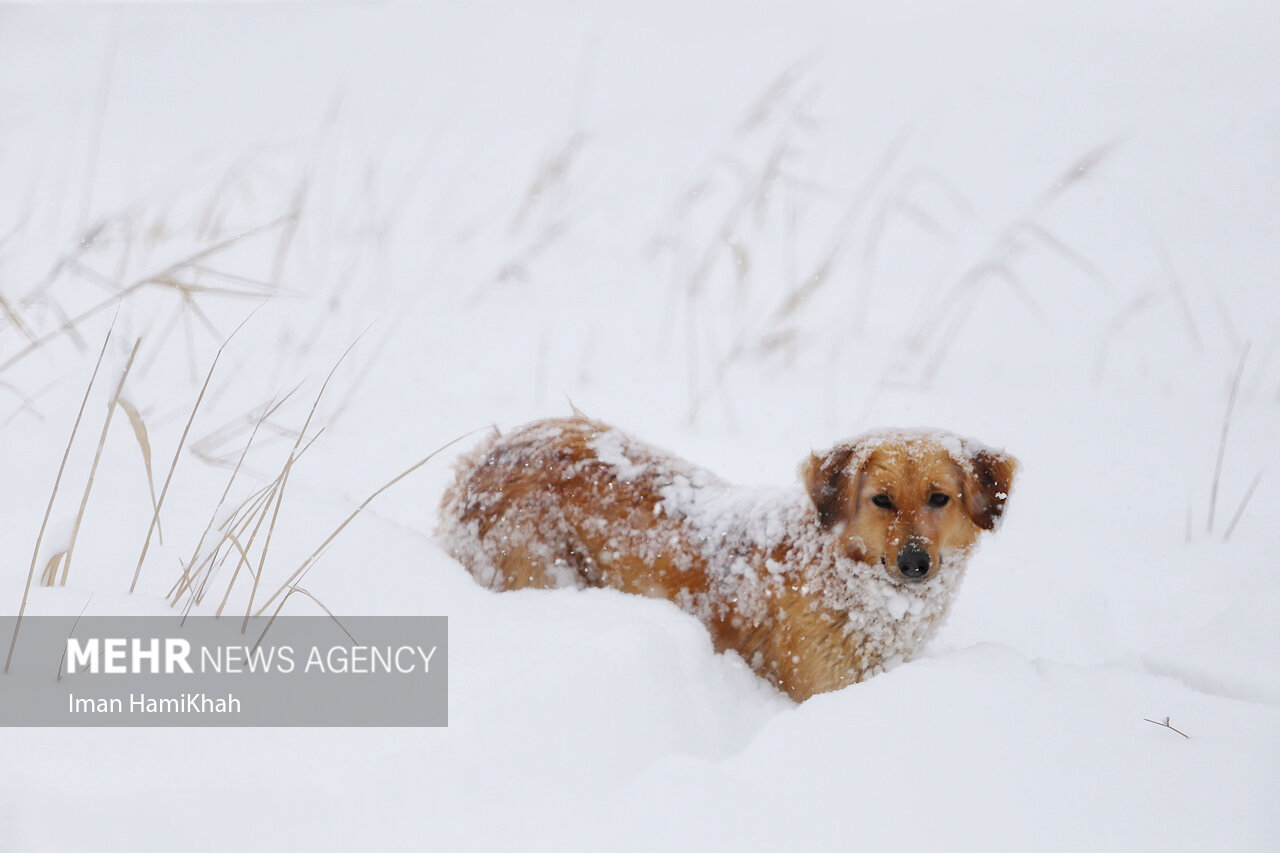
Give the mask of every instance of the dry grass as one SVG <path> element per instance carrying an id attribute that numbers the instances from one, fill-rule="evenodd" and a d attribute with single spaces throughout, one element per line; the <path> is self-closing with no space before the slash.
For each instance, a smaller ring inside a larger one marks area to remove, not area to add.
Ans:
<path id="1" fill-rule="evenodd" d="M 1251 500 L 1256 490 L 1262 479 L 1264 472 L 1259 471 L 1255 476 L 1246 490 L 1230 522 L 1223 535 L 1223 543 L 1229 541 Z"/>
<path id="2" fill-rule="evenodd" d="M 271 444 L 286 440 L 291 443 L 297 438 L 296 430 L 270 420 L 276 411 L 302 387 L 301 381 L 282 395 L 276 394 L 269 399 L 213 429 L 191 444 L 191 452 L 208 466 L 236 470 L 246 468 L 247 451 L 251 448 L 259 450 Z M 259 441 L 256 436 L 260 429 L 270 437 Z M 246 434 L 250 437 L 247 442 L 241 441 Z M 258 472 L 259 479 L 266 475 Z"/>
<path id="3" fill-rule="evenodd" d="M 936 301 L 932 315 L 919 324 L 920 332 L 910 340 L 907 350 L 923 353 L 920 378 L 924 385 L 930 384 L 970 320 L 979 293 L 989 282 L 1002 281 L 1009 287 L 1011 295 L 1022 302 L 1033 316 L 1043 318 L 1042 310 L 1032 291 L 1017 271 L 1016 262 L 1031 248 L 1039 247 L 1062 258 L 1105 293 L 1113 287 L 1110 280 L 1089 258 L 1043 224 L 1043 218 L 1065 195 L 1086 181 L 1106 160 L 1116 147 L 1113 141 L 1090 150 L 1074 162 L 1033 199 L 1026 210 L 998 233 L 988 248 L 973 261 L 948 291 Z"/>
<path id="4" fill-rule="evenodd" d="M 6 373 L 37 355 L 54 359 L 58 357 L 51 345 L 62 339 L 81 349 L 90 324 L 110 309 L 136 323 L 143 293 L 176 296 L 174 303 L 187 324 L 186 346 L 194 353 L 194 331 L 222 338 L 208 309 L 210 300 L 229 298 L 263 301 L 276 294 L 268 284 L 232 270 L 232 255 L 253 240 L 296 223 L 297 210 L 254 227 L 227 234 L 202 233 L 203 241 L 184 254 L 126 282 L 124 275 L 129 266 L 141 266 L 138 245 L 165 243 L 171 238 L 162 211 L 146 233 L 138 231 L 137 212 L 126 210 L 98 217 L 92 225 L 83 223 L 71 249 L 56 259 L 45 276 L 19 304 L 0 294 L 0 316 L 21 335 L 19 345 L 0 359 L 0 373 Z M 110 401 L 83 488 L 66 547 L 48 559 L 39 578 L 43 584 L 66 584 L 77 551 L 91 496 L 94 491 L 116 407 L 124 409 L 140 450 L 151 499 L 151 526 L 130 588 L 134 589 L 153 534 L 163 537 L 160 516 L 186 436 L 184 432 L 160 495 L 156 494 L 150 431 L 140 409 L 123 396 L 126 380 L 140 371 L 143 336 L 138 336 Z M 74 422 L 37 536 L 6 665 L 7 671 L 29 601 L 31 587 L 57 498 L 61 491 L 88 400 L 112 337 L 108 330 Z M 21 400 L 21 406 L 7 421 L 23 410 L 42 420 L 35 399 L 58 383 L 53 383 L 31 396 L 20 390 L 18 379 L 1 383 Z M 93 162 L 89 163 L 82 195 L 84 216 L 92 209 Z M 110 88 L 105 76 L 99 99 L 99 123 Z M 152 340 L 152 360 L 164 352 L 163 340 Z M 75 292 L 66 292 L 68 280 L 88 283 Z M 277 244 L 277 259 L 288 249 Z M 98 271 L 115 266 L 114 274 Z M 106 290 L 104 298 L 92 292 Z"/>
<path id="5" fill-rule="evenodd" d="M 180 438 L 159 496 L 156 502 L 148 530 L 129 589 L 130 593 L 134 592 L 150 545 L 151 538 L 159 524 L 159 517 L 173 479 L 183 448 L 217 365 L 219 359 L 230 341 L 252 316 L 252 312 L 231 334 L 218 349 L 213 359 L 199 393 L 192 407 Z"/>
<path id="6" fill-rule="evenodd" d="M 430 453 L 392 478 L 372 493 L 354 510 L 322 541 L 290 576 L 260 608 L 255 615 L 260 616 L 273 601 L 288 589 L 292 588 L 306 573 L 325 550 L 368 505 L 380 495 L 426 464 L 442 452 L 462 440 L 486 428 L 471 431 L 455 438 Z"/>
<path id="7" fill-rule="evenodd" d="M 57 552 L 50 558 L 41 574 L 40 585 L 46 587 L 52 587 L 57 584 L 58 576 L 58 570 L 67 554 L 67 550 Z"/>
<path id="8" fill-rule="evenodd" d="M 725 149 L 712 157 L 680 194 L 658 233 L 648 242 L 652 254 L 671 258 L 673 273 L 661 348 L 671 348 L 670 334 L 683 334 L 689 401 L 684 421 L 691 426 L 717 400 L 731 425 L 737 407 L 728 388 L 729 376 L 751 359 L 792 365 L 800 349 L 815 345 L 814 327 L 828 333 L 823 312 L 838 312 L 844 334 L 834 342 L 835 356 L 865 329 L 881 247 L 892 221 L 903 219 L 918 229 L 922 248 L 949 250 L 953 237 L 947 223 L 959 214 L 976 231 L 978 217 L 963 189 L 937 170 L 918 165 L 902 168 L 911 135 L 904 129 L 880 151 L 860 180 L 849 190 L 835 189 L 804 173 L 805 152 L 822 128 L 810 112 L 814 87 L 806 82 L 805 63 L 796 64 L 766 86 L 750 106 Z M 1047 224 L 1054 207 L 1098 172 L 1117 146 L 1108 142 L 1085 152 L 1029 199 L 1024 209 L 971 255 L 956 257 L 921 305 L 910 310 L 920 318 L 902 335 L 901 356 L 889 365 L 880 385 L 892 375 L 926 388 L 970 323 L 981 293 L 992 283 L 1003 284 L 1031 315 L 1043 319 L 1043 309 L 1021 266 L 1035 256 L 1052 257 L 1105 295 L 1116 290 L 1106 271 L 1072 240 Z M 821 223 L 827 239 L 800 247 L 795 237 L 799 222 Z"/>
<path id="9" fill-rule="evenodd" d="M 222 568 L 226 559 L 234 553 L 238 559 L 216 614 L 220 618 L 238 579 L 241 568 L 248 569 L 256 588 L 259 578 L 250 556 L 255 541 L 269 515 L 274 516 L 283 477 L 283 471 L 275 479 L 246 499 L 221 528 L 223 536 L 204 560 L 196 566 L 196 572 L 204 572 L 199 588 L 188 602 L 187 609 L 203 601 L 205 591 L 216 570 Z M 189 586 L 194 575 L 188 569 L 170 594 L 175 605 L 184 591 L 184 585 Z M 304 457 L 307 451 L 324 433 L 320 429 L 297 453 L 294 459 L 295 463 Z M 243 537 L 247 530 L 249 534 L 247 540 Z M 222 550 L 222 558 L 217 556 Z"/>
<path id="10" fill-rule="evenodd" d="M 284 405 L 300 386 L 295 387 L 266 406 L 254 421 L 252 429 L 234 466 L 223 492 L 215 506 L 208 522 L 185 565 L 183 574 L 168 595 L 173 606 L 190 586 L 194 577 L 204 566 L 211 566 L 219 550 L 228 542 L 245 556 L 244 550 L 237 539 L 234 530 L 229 530 L 210 553 L 204 563 L 197 565 L 197 559 L 222 509 L 225 504 L 262 425 Z M 238 514 L 247 504 L 256 507 L 258 499 L 266 493 L 261 490 L 236 509 Z"/>
<path id="11" fill-rule="evenodd" d="M 152 464 L 151 447 L 147 428 L 144 420 L 138 410 L 124 397 L 117 395 L 117 405 L 124 410 L 129 420 L 142 456 L 150 494 L 153 512 L 158 515 L 158 503 L 156 497 Z M 163 545 L 163 529 L 157 520 L 157 534 L 159 542 Z"/>
<path id="12" fill-rule="evenodd" d="M 91 392 L 111 337 L 112 329 L 109 329 L 97 358 L 68 439 L 34 546 L 28 574 L 13 633 L 6 658 L 4 672 L 9 671 L 21 624 L 27 608 L 30 590 L 35 574 L 36 565 L 49 520 L 75 439 Z M 47 572 L 53 569 L 47 568 Z"/>
<path id="13" fill-rule="evenodd" d="M 573 130 L 556 149 L 536 166 L 508 224 L 508 237 L 520 244 L 499 266 L 490 278 L 473 291 L 471 302 L 476 303 L 497 286 L 516 281 L 529 281 L 536 261 L 561 241 L 582 218 L 582 211 L 574 206 L 570 177 L 586 146 L 588 137 L 581 130 Z"/>
<path id="14" fill-rule="evenodd" d="M 713 393 L 721 389 L 729 371 L 748 356 L 772 351 L 793 340 L 790 330 L 803 309 L 832 279 L 841 261 L 853 244 L 853 233 L 859 225 L 872 198 L 890 173 L 906 144 L 907 136 L 903 132 L 887 146 L 875 167 L 847 205 L 827 239 L 825 249 L 808 263 L 805 273 L 795 278 L 760 325 L 742 326 L 707 378 L 693 393 L 685 420 L 690 426 L 696 422 L 702 407 Z M 735 227 L 740 205 L 746 200 L 759 209 L 767 183 L 762 181 L 729 212 Z M 709 267 L 696 269 L 687 289 L 688 298 L 693 299 L 703 287 Z M 717 241 L 725 244 L 739 260 L 747 251 L 722 232 Z M 714 260 L 717 248 L 715 242 L 709 245 L 707 258 Z M 772 153 L 763 173 L 768 176 L 773 160 Z"/>
<path id="15" fill-rule="evenodd" d="M 33 340 L 0 363 L 0 375 L 63 336 L 74 335 L 92 318 L 112 308 L 117 308 L 132 297 L 148 289 L 175 294 L 179 297 L 179 306 L 197 310 L 202 323 L 208 321 L 194 299 L 198 296 L 214 296 L 263 300 L 276 294 L 264 285 L 236 287 L 214 287 L 182 281 L 180 277 L 202 269 L 205 262 L 224 254 L 257 236 L 279 229 L 293 219 L 293 214 L 288 214 L 203 247 L 182 258 L 117 289 L 109 296 L 74 315 L 66 317 L 54 328 Z M 58 271 L 71 267 L 70 263 L 61 262 L 54 267 Z M 85 246 L 77 246 L 76 253 L 85 252 Z"/>
<path id="16" fill-rule="evenodd" d="M 326 378 L 300 430 L 284 428 L 274 420 L 297 387 L 254 412 L 249 424 L 240 418 L 219 435 L 207 434 L 196 448 L 192 442 L 200 418 L 215 402 L 228 360 L 227 346 L 245 322 L 225 337 L 218 328 L 227 311 L 210 309 L 230 300 L 264 301 L 285 294 L 286 264 L 296 242 L 308 238 L 300 227 L 314 169 L 308 166 L 294 183 L 287 213 L 255 227 L 238 229 L 228 226 L 242 209 L 247 159 L 226 174 L 196 218 L 192 249 L 137 276 L 152 250 L 176 244 L 182 233 L 162 207 L 148 218 L 139 210 L 118 211 L 82 225 L 70 249 L 58 257 L 21 305 L 0 293 L 0 322 L 21 336 L 0 355 L 0 386 L 20 401 L 21 409 L 40 419 L 35 396 L 23 391 L 15 367 L 42 358 L 58 358 L 65 349 L 52 346 L 60 341 L 79 348 L 109 308 L 146 332 L 134 345 L 112 395 L 89 466 L 67 544 L 40 563 L 57 499 L 63 490 L 87 404 L 112 336 L 104 340 L 68 440 L 38 533 L 5 668 L 9 670 L 34 583 L 65 584 L 83 546 L 91 497 L 102 490 L 101 464 L 112 459 L 107 443 L 116 407 L 124 409 L 142 458 L 150 500 L 149 524 L 128 589 L 134 593 L 155 541 L 164 545 L 161 518 L 175 512 L 186 519 L 198 495 L 179 495 L 177 472 L 184 450 L 195 450 L 202 461 L 231 468 L 225 485 L 170 592 L 171 603 L 187 612 L 203 601 L 218 570 L 231 560 L 235 568 L 217 611 L 220 616 L 241 575 L 248 571 L 255 592 L 268 566 L 292 471 L 325 430 L 314 426 L 318 408 L 335 373 L 356 345 L 348 348 Z M 218 347 L 201 379 L 196 373 L 194 401 L 181 411 L 184 422 L 161 485 L 157 489 L 154 451 L 169 416 L 146 404 L 143 381 L 155 365 L 178 362 L 181 345 L 193 370 L 210 338 Z M 285 437 L 293 445 L 278 475 L 240 500 L 252 456 Z M 559 159 L 545 165 L 542 187 L 530 187 L 526 215 L 539 215 L 538 196 L 564 181 L 583 140 L 574 137 Z M 368 238 L 385 240 L 395 210 L 377 210 L 370 194 L 366 197 Z M 275 246 L 268 251 L 266 276 L 238 267 L 237 258 L 262 256 L 260 239 L 275 235 Z M 85 212 L 92 210 L 93 166 L 90 162 L 82 200 Z M 313 346 L 326 327 L 326 314 L 317 317 L 305 347 Z M 404 208 L 410 188 L 397 183 L 392 204 Z M 222 390 L 245 384 L 242 368 L 225 380 Z M 216 449 L 239 436 L 238 455 Z M 313 594 L 294 584 L 289 590 L 318 601 Z M 348 264 L 345 280 L 353 279 L 354 261 Z M 252 612 L 254 593 L 250 591 L 246 617 Z M 149 323 L 144 316 L 153 309 L 161 309 Z M 103 81 L 102 110 L 110 81 Z M 3 241 L 23 232 L 18 225 Z"/>
<path id="17" fill-rule="evenodd" d="M 353 643 L 358 642 L 338 617 L 319 599 L 311 593 L 295 584 L 290 586 L 288 593 L 284 596 L 259 635 L 250 651 L 251 654 L 259 648 L 292 594 L 300 594 L 310 599 L 322 609 Z"/>
<path id="18" fill-rule="evenodd" d="M 258 570 L 253 576 L 253 582 L 241 627 L 242 634 L 246 629 L 252 613 L 254 602 L 264 568 L 289 479 L 293 466 L 297 460 L 302 442 L 308 431 L 317 409 L 335 373 L 358 342 L 358 339 L 347 348 L 332 367 L 318 391 L 292 449 L 278 477 L 278 487 L 273 500 L 267 501 L 272 507 L 270 521 L 259 557 Z"/>
<path id="19" fill-rule="evenodd" d="M 1239 363 L 1230 387 L 1226 409 L 1224 413 L 1213 478 L 1210 492 L 1206 532 L 1213 533 L 1222 470 L 1224 462 L 1230 426 L 1243 374 L 1248 357 L 1250 346 L 1246 344 L 1241 354 Z M 1253 493 L 1251 488 L 1245 501 Z M 1230 527 L 1234 528 L 1234 521 Z"/>
<path id="20" fill-rule="evenodd" d="M 80 505 L 75 518 L 70 539 L 62 565 L 62 572 L 59 581 L 59 586 L 65 586 L 80 529 L 92 490 L 112 419 L 128 376 L 142 342 L 142 338 L 138 337 L 133 346 L 122 372 L 114 393 L 107 407 L 107 411 L 90 470 L 86 482 Z"/>

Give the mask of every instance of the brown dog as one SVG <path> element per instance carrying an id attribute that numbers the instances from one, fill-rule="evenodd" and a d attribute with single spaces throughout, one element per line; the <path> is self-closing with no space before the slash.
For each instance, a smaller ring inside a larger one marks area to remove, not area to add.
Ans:
<path id="1" fill-rule="evenodd" d="M 718 651 L 733 649 L 758 673 L 798 701 L 859 681 L 913 655 L 938 629 L 979 533 L 999 524 L 1017 464 L 1013 457 L 947 433 L 899 431 L 873 432 L 810 457 L 800 468 L 804 491 L 733 487 L 709 472 L 640 443 L 604 424 L 579 417 L 532 423 L 507 436 L 494 435 L 457 464 L 457 480 L 443 495 L 439 533 L 448 548 L 480 582 L 496 589 L 605 586 L 672 601 L 707 624 Z"/>

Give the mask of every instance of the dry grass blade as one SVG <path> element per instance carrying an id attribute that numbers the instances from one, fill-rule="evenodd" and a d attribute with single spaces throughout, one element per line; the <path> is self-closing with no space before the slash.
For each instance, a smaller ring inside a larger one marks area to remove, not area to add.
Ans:
<path id="1" fill-rule="evenodd" d="M 172 289 L 185 299 L 195 295 L 211 295 L 251 299 L 260 299 L 270 295 L 259 291 L 267 287 L 266 283 L 256 283 L 257 290 L 251 290 L 186 283 L 178 280 L 172 276 L 152 279 L 145 283 Z M 193 271 L 199 267 L 192 266 Z"/>
<path id="2" fill-rule="evenodd" d="M 302 217 L 310 187 L 311 178 L 309 174 L 304 174 L 294 192 L 291 205 L 291 213 L 276 245 L 268 287 L 272 289 L 278 289 L 284 274 L 284 264 L 295 239 Z"/>
<path id="3" fill-rule="evenodd" d="M 143 458 L 154 513 L 158 510 L 154 483 L 151 450 L 148 434 L 144 421 L 137 409 L 127 400 L 121 396 L 116 403 L 125 411 L 131 425 Z M 157 523 L 157 533 L 160 544 L 163 544 L 163 536 L 162 527 Z"/>
<path id="4" fill-rule="evenodd" d="M 76 516 L 62 569 L 59 585 L 65 586 L 79 532 L 96 476 L 102 453 L 116 406 L 142 341 L 140 337 L 137 338 L 126 363 L 112 398 L 108 404 L 107 411 L 80 505 Z"/>
<path id="5" fill-rule="evenodd" d="M 256 308 L 232 332 L 219 348 L 213 359 L 203 384 L 191 411 L 181 436 L 154 511 L 152 518 L 129 590 L 134 593 L 153 533 L 159 523 L 160 512 L 169 489 L 184 445 L 220 358 L 226 347 L 245 324 L 256 312 Z"/>
<path id="6" fill-rule="evenodd" d="M 1228 541 L 1241 518 L 1262 478 L 1264 472 L 1260 471 L 1255 477 L 1246 491 L 1229 525 L 1224 534 L 1223 539 L 1224 542 Z"/>
<path id="7" fill-rule="evenodd" d="M 510 231 L 518 230 L 534 208 L 535 208 L 565 182 L 586 141 L 585 135 L 580 131 L 574 131 L 559 149 L 541 163 L 530 184 L 526 189 L 522 200 L 509 226 Z"/>
<path id="8" fill-rule="evenodd" d="M 1033 216 L 1050 206 L 1061 196 L 1076 184 L 1088 178 L 1111 154 L 1119 145 L 1119 139 L 1113 139 L 1099 145 L 1088 151 L 1059 176 L 1044 192 L 1033 206 Z"/>
<path id="9" fill-rule="evenodd" d="M 185 309 L 190 311 L 209 333 L 214 340 L 222 340 L 222 334 L 213 323 L 206 313 L 201 309 L 189 290 L 183 289 L 181 295 L 182 303 Z"/>
<path id="10" fill-rule="evenodd" d="M 792 92 L 803 77 L 804 72 L 812 62 L 811 58 L 806 58 L 788 67 L 768 85 L 742 119 L 737 129 L 739 134 L 751 131 L 763 124 L 772 116 L 780 105 L 786 103 Z"/>
<path id="11" fill-rule="evenodd" d="M 295 586 L 291 592 L 303 595 L 311 600 L 325 612 L 353 643 L 358 642 L 346 627 L 331 610 L 319 599 L 314 594 L 303 588 Z"/>
<path id="12" fill-rule="evenodd" d="M 44 277 L 27 295 L 28 299 L 44 295 L 53 284 L 66 270 L 75 268 L 81 257 L 93 247 L 99 235 L 110 224 L 110 219 L 103 219 L 84 231 L 74 244 L 71 250 L 56 260 Z"/>
<path id="13" fill-rule="evenodd" d="M 295 593 L 301 593 L 320 606 L 349 639 L 354 643 L 358 642 L 331 610 L 312 594 L 294 584 L 283 597 L 250 651 L 255 652 L 260 646 L 289 599 Z"/>
<path id="14" fill-rule="evenodd" d="M 59 551 L 50 558 L 41 574 L 41 585 L 45 587 L 51 587 L 56 584 L 58 569 L 63 559 L 67 555 L 67 551 Z"/>
<path id="15" fill-rule="evenodd" d="M 1167 246 L 1157 235 L 1152 240 L 1156 248 L 1169 290 L 1173 294 L 1190 338 L 1197 352 L 1204 353 L 1203 341 L 1195 319 L 1196 315 L 1189 301 L 1183 281 L 1176 268 Z"/>
<path id="16" fill-rule="evenodd" d="M 2 422 L 0 426 L 6 425 L 23 412 L 27 412 L 39 422 L 44 422 L 44 416 L 35 409 L 36 398 L 54 386 L 49 384 L 32 396 L 14 384 L 0 380 L 0 390 L 7 391 L 19 400 L 19 406 L 14 409 L 6 420 Z"/>
<path id="17" fill-rule="evenodd" d="M 287 602 L 288 598 L 295 593 L 301 594 L 310 599 L 322 609 L 353 643 L 359 643 L 356 639 L 331 610 L 313 594 L 302 588 L 294 585 L 284 597 L 256 641 L 251 651 L 255 651 L 262 643 L 275 620 Z"/>
<path id="18" fill-rule="evenodd" d="M 187 270 L 199 276 L 205 276 L 223 280 L 232 283 L 248 285 L 258 290 L 272 289 L 272 284 L 268 281 L 254 277 L 215 268 L 200 264 L 192 264 Z M 178 285 L 185 289 L 195 291 L 195 285 Z M 241 291 L 232 291 L 239 294 Z"/>
<path id="19" fill-rule="evenodd" d="M 0 295 L 0 310 L 29 342 L 34 343 L 36 339 L 34 335 L 23 321 L 20 315 L 13 307 L 7 299 Z"/>
<path id="20" fill-rule="evenodd" d="M 92 593 L 87 599 L 79 614 L 78 614 L 69 631 L 68 637 L 73 637 L 79 622 L 83 616 L 92 600 Z M 57 677 L 58 682 L 62 680 L 66 656 L 66 646 L 64 643 L 63 653 L 60 659 Z"/>
<path id="21" fill-rule="evenodd" d="M 272 614 L 263 630 L 259 636 L 250 652 L 256 652 L 272 627 L 276 619 L 292 594 L 294 589 L 291 589 L 282 599 L 276 609 Z"/>
<path id="22" fill-rule="evenodd" d="M 60 464 L 33 551 L 31 562 L 18 615 L 15 622 L 14 630 L 6 658 L 4 672 L 8 673 L 27 603 L 31 585 L 35 575 L 36 565 L 41 545 L 72 446 L 86 406 L 114 327 L 114 321 L 105 338 L 96 362 L 78 412 Z"/>
<path id="23" fill-rule="evenodd" d="M 1241 381 L 1251 344 L 1246 343 L 1231 386 L 1227 406 L 1224 415 L 1213 479 L 1211 489 L 1206 531 L 1211 534 L 1213 530 L 1222 468 L 1224 462 L 1225 452 L 1231 420 Z"/>
<path id="24" fill-rule="evenodd" d="M 264 603 L 255 615 L 260 616 L 280 594 L 295 584 L 328 546 L 349 524 L 362 511 L 381 494 L 424 465 L 440 453 L 462 440 L 488 427 L 482 427 L 459 436 L 446 443 L 401 472 L 371 494 L 335 528 L 321 544 L 317 546 L 285 583 Z"/>
<path id="25" fill-rule="evenodd" d="M 1096 282 L 1107 293 L 1114 291 L 1114 286 L 1099 266 L 1092 261 L 1083 253 L 1059 237 L 1039 222 L 1027 221 L 1016 226 L 1076 267 L 1087 277 Z"/>

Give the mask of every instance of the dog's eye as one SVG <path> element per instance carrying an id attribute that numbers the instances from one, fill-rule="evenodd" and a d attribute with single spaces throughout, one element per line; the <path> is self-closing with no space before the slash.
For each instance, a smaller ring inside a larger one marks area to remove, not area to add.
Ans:
<path id="1" fill-rule="evenodd" d="M 877 494 L 872 499 L 872 503 L 878 507 L 892 510 L 894 506 L 890 498 L 885 494 Z"/>
<path id="2" fill-rule="evenodd" d="M 941 507 L 946 505 L 950 499 L 948 495 L 938 492 L 940 493 L 934 493 L 930 496 L 929 501 L 930 506 L 937 507 Z"/>

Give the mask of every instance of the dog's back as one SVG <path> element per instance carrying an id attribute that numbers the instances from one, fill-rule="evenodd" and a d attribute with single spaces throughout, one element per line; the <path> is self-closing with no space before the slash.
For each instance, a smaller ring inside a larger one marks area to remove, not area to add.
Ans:
<path id="1" fill-rule="evenodd" d="M 459 463 L 457 481 L 446 491 L 442 504 L 440 533 L 450 549 L 481 583 L 496 589 L 609 586 L 633 593 L 672 598 L 671 591 L 662 587 L 665 580 L 677 580 L 680 588 L 705 588 L 699 566 L 672 566 L 673 549 L 661 547 L 653 528 L 663 526 L 661 488 L 677 475 L 703 482 L 714 477 L 627 439 L 621 433 L 583 417 L 537 421 L 506 436 L 494 435 Z"/>

